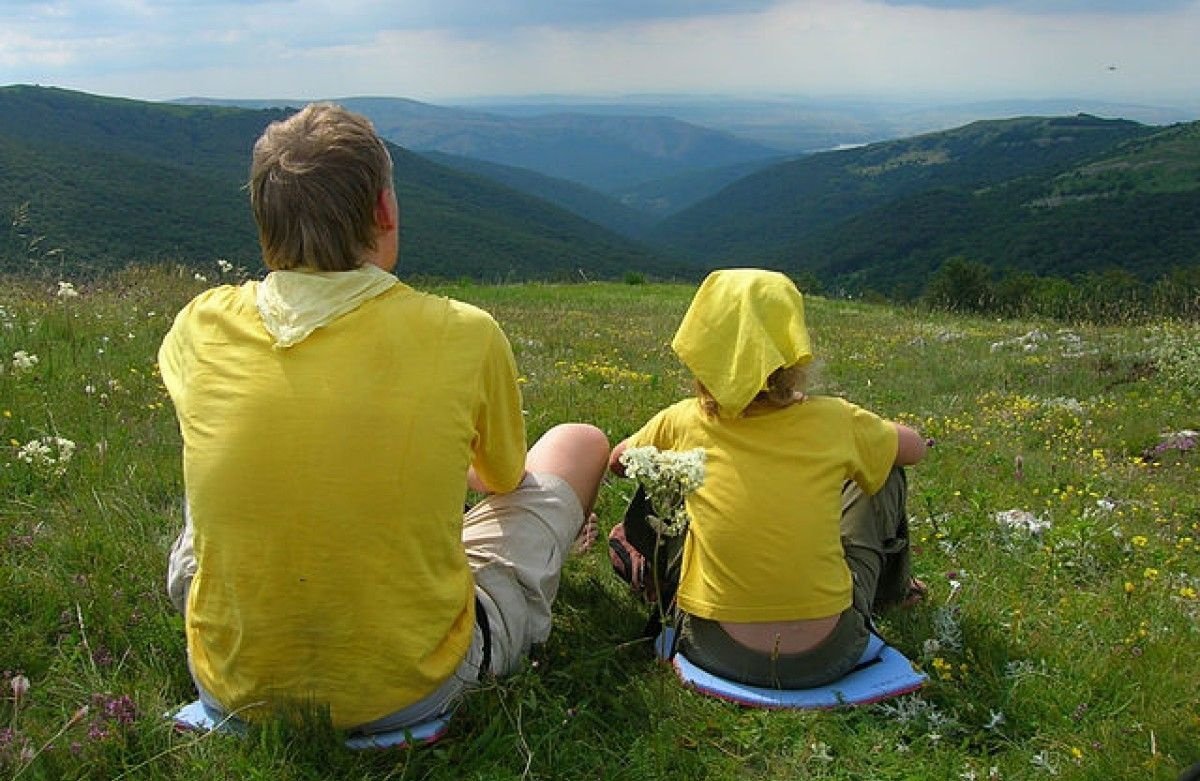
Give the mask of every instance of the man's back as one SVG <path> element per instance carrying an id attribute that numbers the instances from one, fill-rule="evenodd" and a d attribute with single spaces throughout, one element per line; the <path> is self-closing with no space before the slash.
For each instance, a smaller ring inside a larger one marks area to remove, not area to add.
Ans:
<path id="1" fill-rule="evenodd" d="M 208 291 L 182 311 L 160 353 L 163 375 L 179 414 L 198 568 L 187 608 L 189 645 L 197 681 L 231 709 L 260 699 L 329 702 L 335 725 L 356 725 L 397 709 L 429 693 L 456 667 L 468 644 L 473 625 L 473 584 L 461 543 L 461 512 L 467 468 L 476 452 L 491 484 L 507 491 L 521 478 L 525 453 L 524 431 L 510 350 L 495 321 L 477 308 L 395 286 L 321 327 L 295 346 L 278 348 L 264 327 L 256 303 L 257 283 Z"/>

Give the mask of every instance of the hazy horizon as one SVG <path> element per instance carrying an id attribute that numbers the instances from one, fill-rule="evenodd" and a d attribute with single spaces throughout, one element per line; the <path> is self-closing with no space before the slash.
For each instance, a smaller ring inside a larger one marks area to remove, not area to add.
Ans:
<path id="1" fill-rule="evenodd" d="M 1136 4 L 1105 0 L 586 0 L 574 2 L 451 0 L 381 4 L 358 0 L 166 0 L 114 4 L 94 0 L 13 0 L 0 5 L 0 83 L 41 84 L 151 101 L 197 96 L 227 99 L 309 99 L 334 96 L 391 96 L 444 105 L 557 96 L 591 101 L 638 95 L 714 95 L 732 98 L 950 102 L 1063 99 L 1196 109 L 1200 97 L 1200 0 L 1148 0 Z"/>

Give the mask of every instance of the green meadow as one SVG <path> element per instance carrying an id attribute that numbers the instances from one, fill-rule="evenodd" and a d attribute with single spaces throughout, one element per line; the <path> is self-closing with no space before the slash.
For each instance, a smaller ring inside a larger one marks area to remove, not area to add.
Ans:
<path id="1" fill-rule="evenodd" d="M 1200 412 L 1200 329 L 1181 322 L 1100 326 L 1045 321 L 980 319 L 881 304 L 810 297 L 806 311 L 818 358 L 811 391 L 838 395 L 915 426 L 936 442 L 926 461 L 908 473 L 916 572 L 930 587 L 926 602 L 880 615 L 880 631 L 931 677 L 921 692 L 873 706 L 815 712 L 748 711 L 683 689 L 638 636 L 646 616 L 610 570 L 603 543 L 568 563 L 551 638 L 515 677 L 490 684 L 459 708 L 444 739 L 431 746 L 356 754 L 316 717 L 300 724 L 266 723 L 243 737 L 177 733 L 163 715 L 193 697 L 181 624 L 164 591 L 166 551 L 182 524 L 179 442 L 172 409 L 156 372 L 154 353 L 174 314 L 193 294 L 239 274 L 214 268 L 204 281 L 183 270 L 130 269 L 78 287 L 10 277 L 0 285 L 0 777 L 19 779 L 911 779 L 1171 779 L 1200 756 Z M 689 392 L 689 380 L 667 345 L 694 289 L 678 285 L 597 283 L 573 285 L 437 286 L 434 290 L 489 309 L 509 334 L 520 369 L 530 440 L 562 420 L 589 420 L 618 442 L 658 409 Z M 598 506 L 604 532 L 617 522 L 633 485 L 610 478 Z"/>

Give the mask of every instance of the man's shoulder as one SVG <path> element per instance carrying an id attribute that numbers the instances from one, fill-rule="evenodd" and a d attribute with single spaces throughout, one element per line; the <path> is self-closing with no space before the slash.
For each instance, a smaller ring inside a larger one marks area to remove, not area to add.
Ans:
<path id="1" fill-rule="evenodd" d="M 222 285 L 207 289 L 194 297 L 180 310 L 175 321 L 176 325 L 192 320 L 223 316 L 235 315 L 242 312 L 255 311 L 255 290 L 256 282 L 247 282 L 240 285 Z"/>
<path id="2" fill-rule="evenodd" d="M 492 315 L 486 311 L 474 305 L 442 295 L 419 291 L 402 284 L 397 286 L 382 297 L 386 299 L 390 294 L 397 307 L 417 307 L 424 319 L 430 323 L 438 323 L 450 328 L 480 335 L 487 333 L 500 333 L 501 329 Z"/>
<path id="3" fill-rule="evenodd" d="M 185 308 L 196 310 L 223 310 L 241 308 L 247 302 L 253 303 L 255 299 L 255 291 L 258 283 L 254 281 L 249 281 L 239 285 L 227 284 L 209 288 L 194 297 Z"/>

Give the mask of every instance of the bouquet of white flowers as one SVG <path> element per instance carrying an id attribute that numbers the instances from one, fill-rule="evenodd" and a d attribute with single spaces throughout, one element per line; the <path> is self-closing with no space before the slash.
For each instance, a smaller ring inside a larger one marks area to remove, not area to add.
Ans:
<path id="1" fill-rule="evenodd" d="M 702 486 L 705 475 L 705 451 L 699 448 L 688 451 L 661 451 L 652 446 L 627 448 L 620 458 L 627 476 L 636 480 L 644 489 L 654 511 L 646 518 L 653 530 L 663 536 L 674 537 L 685 533 L 690 520 L 685 504 L 686 496 Z"/>

